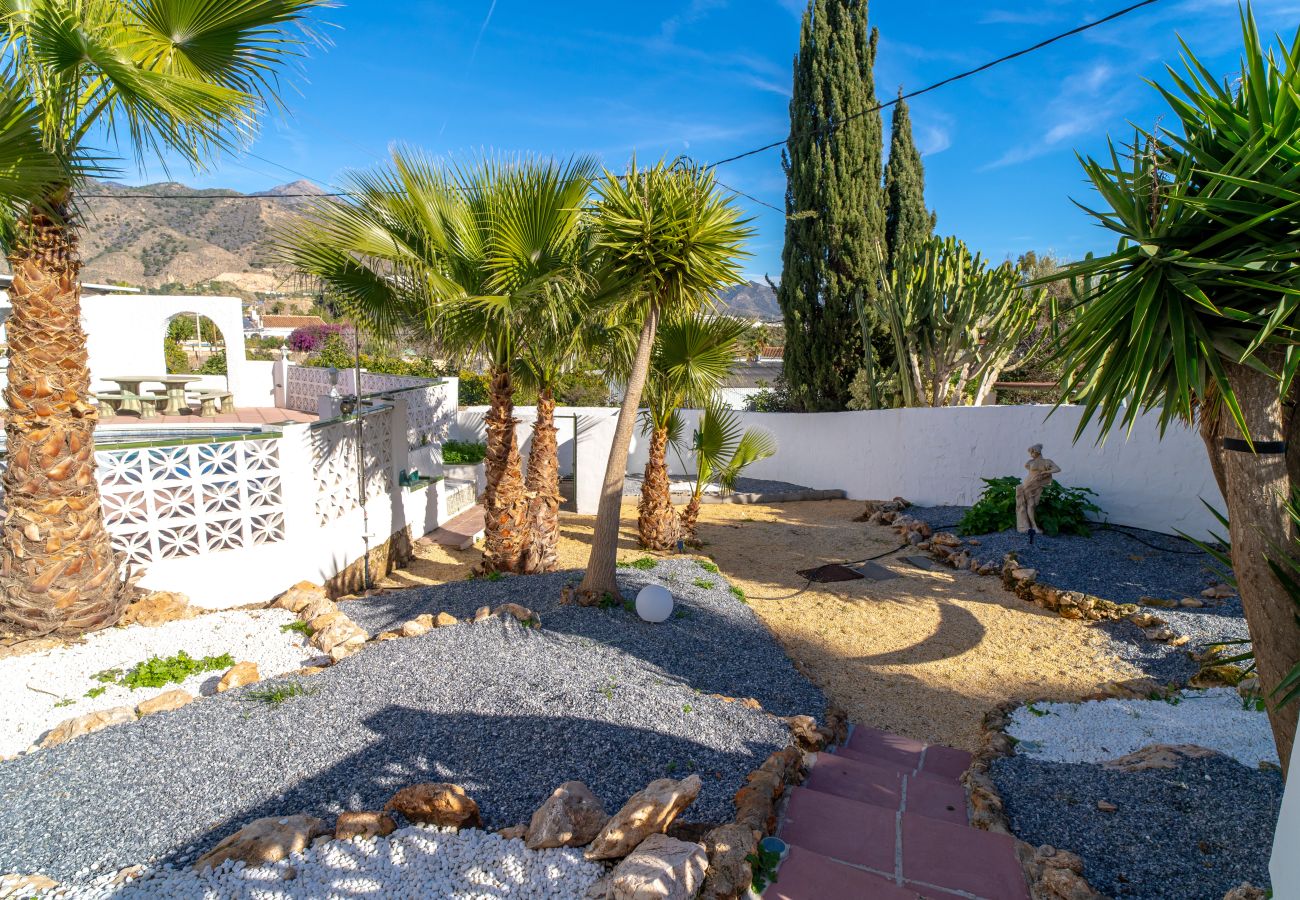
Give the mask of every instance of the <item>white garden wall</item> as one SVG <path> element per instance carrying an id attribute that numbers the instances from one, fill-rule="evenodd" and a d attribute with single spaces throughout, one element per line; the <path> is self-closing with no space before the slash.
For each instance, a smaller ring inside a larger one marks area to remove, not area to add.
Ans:
<path id="1" fill-rule="evenodd" d="M 789 482 L 817 489 L 843 489 L 851 499 L 887 499 L 897 495 L 922 505 L 971 504 L 984 488 L 981 478 L 1023 474 L 1027 447 L 1038 442 L 1063 471 L 1057 478 L 1066 485 L 1087 487 L 1099 493 L 1098 502 L 1112 522 L 1169 533 L 1179 530 L 1200 535 L 1217 525 L 1200 501 L 1201 497 L 1221 510 L 1223 506 L 1200 437 L 1188 429 L 1172 426 L 1161 439 L 1154 415 L 1140 418 L 1129 437 L 1118 431 L 1099 447 L 1096 428 L 1089 428 L 1076 444 L 1073 437 L 1082 415 L 1082 408 L 1024 405 L 802 414 L 786 413 L 741 413 L 745 427 L 760 426 L 776 435 L 779 453 L 746 469 L 750 477 Z M 629 471 L 640 472 L 646 463 L 642 448 L 629 458 Z M 688 430 L 693 427 L 699 412 L 687 411 Z"/>
<path id="2" fill-rule="evenodd" d="M 619 409 L 607 407 L 561 407 L 556 410 L 556 421 L 560 471 L 561 476 L 575 475 L 577 511 L 582 514 L 593 514 L 597 511 L 602 483 Z M 453 439 L 485 441 L 484 417 L 488 408 L 484 406 L 463 407 L 449 436 Z M 529 451 L 533 424 L 536 419 L 536 407 L 516 407 L 515 416 L 519 421 L 516 431 L 522 457 L 526 460 Z M 639 443 L 634 436 L 633 449 L 637 448 Z"/>

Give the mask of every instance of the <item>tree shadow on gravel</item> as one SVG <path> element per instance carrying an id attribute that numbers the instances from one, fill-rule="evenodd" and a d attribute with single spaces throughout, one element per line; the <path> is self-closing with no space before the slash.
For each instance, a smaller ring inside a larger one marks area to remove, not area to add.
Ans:
<path id="1" fill-rule="evenodd" d="M 470 620 L 478 608 L 516 601 L 539 613 L 544 634 L 564 635 L 593 641 L 638 659 L 702 692 L 756 698 L 765 709 L 778 715 L 822 715 L 825 702 L 819 690 L 798 673 L 780 645 L 749 607 L 730 595 L 721 576 L 707 575 L 717 585 L 711 592 L 693 589 L 688 576 L 662 569 L 643 572 L 622 568 L 619 573 L 620 586 L 628 602 L 644 584 L 659 583 L 673 591 L 676 599 L 676 614 L 663 624 L 647 623 L 620 604 L 605 609 L 560 603 L 562 589 L 581 580 L 581 571 L 573 570 L 538 576 L 506 577 L 496 581 L 478 579 L 399 591 L 348 601 L 343 608 L 362 627 L 373 634 L 399 628 L 402 623 L 424 613 L 448 612 L 462 620 Z"/>
<path id="2" fill-rule="evenodd" d="M 567 780 L 582 780 L 601 799 L 610 815 L 654 778 L 699 775 L 703 783 L 699 798 L 680 817 L 685 822 L 722 822 L 735 814 L 730 797 L 744 784 L 745 776 L 763 762 L 771 747 L 746 743 L 742 751 L 727 752 L 659 731 L 566 716 L 439 714 L 393 705 L 363 720 L 376 737 L 373 743 L 298 781 L 260 803 L 231 811 L 194 843 L 201 853 L 254 818 L 306 812 L 331 821 L 342 810 L 379 810 L 401 787 L 424 782 L 450 782 L 460 785 L 479 805 L 485 828 L 492 830 L 528 821 L 532 813 L 554 789 Z"/>

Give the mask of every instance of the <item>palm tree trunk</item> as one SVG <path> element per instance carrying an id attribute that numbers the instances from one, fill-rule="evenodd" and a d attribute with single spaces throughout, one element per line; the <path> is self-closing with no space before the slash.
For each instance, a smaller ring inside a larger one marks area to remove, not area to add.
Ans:
<path id="1" fill-rule="evenodd" d="M 683 537 L 688 540 L 693 540 L 696 536 L 696 529 L 701 503 L 701 494 L 693 493 L 691 499 L 681 515 L 681 532 Z"/>
<path id="2" fill-rule="evenodd" d="M 558 539 L 559 525 L 558 512 L 560 503 L 557 431 L 554 422 L 555 400 L 551 386 L 543 386 L 538 395 L 536 420 L 534 425 L 525 486 L 528 500 L 529 543 L 521 570 L 527 574 L 554 572 L 558 566 Z"/>
<path id="3" fill-rule="evenodd" d="M 678 538 L 678 520 L 671 501 L 671 489 L 667 465 L 668 429 L 655 426 L 652 432 L 639 505 L 638 529 L 641 545 L 647 549 L 662 551 L 673 549 Z"/>
<path id="4" fill-rule="evenodd" d="M 67 206 L 59 203 L 50 215 L 34 211 L 18 223 L 19 245 L 9 260 L 14 275 L 10 294 L 13 312 L 5 323 L 9 345 L 8 384 L 4 391 L 6 406 L 7 462 L 3 476 L 5 516 L 0 532 L 0 623 L 26 634 L 73 635 L 115 624 L 129 599 L 122 560 L 112 548 L 103 520 L 95 468 L 93 434 L 98 410 L 88 402 L 90 381 L 85 334 L 81 326 L 76 236 L 67 220 Z"/>
<path id="5" fill-rule="evenodd" d="M 603 483 L 587 570 L 578 591 L 579 601 L 585 605 L 596 605 L 607 592 L 616 599 L 621 598 L 616 579 L 616 558 L 628 452 L 647 375 L 659 316 L 659 309 L 653 304 L 645 319 L 612 442 Z"/>
<path id="6" fill-rule="evenodd" d="M 480 570 L 484 572 L 519 572 L 522 566 L 524 552 L 528 545 L 528 501 L 525 493 L 515 428 L 517 421 L 513 415 L 513 388 L 511 374 L 507 366 L 494 366 L 491 372 L 490 405 L 486 420 L 485 494 L 485 545 Z"/>
<path id="7" fill-rule="evenodd" d="M 1276 556 L 1279 548 L 1293 549 L 1296 538 L 1285 505 L 1291 494 L 1285 454 L 1257 454 L 1230 450 L 1224 454 L 1232 561 L 1254 649 L 1260 682 L 1266 698 L 1300 659 L 1300 634 L 1294 603 L 1268 566 L 1265 557 Z M 1227 364 L 1228 381 L 1238 399 L 1253 441 L 1282 441 L 1288 428 L 1276 379 L 1242 365 Z M 1288 766 L 1300 714 L 1300 703 L 1292 703 L 1278 710 L 1270 699 L 1268 716 L 1283 767 Z M 1231 417 L 1222 415 L 1223 431 L 1230 439 L 1243 437 Z"/>

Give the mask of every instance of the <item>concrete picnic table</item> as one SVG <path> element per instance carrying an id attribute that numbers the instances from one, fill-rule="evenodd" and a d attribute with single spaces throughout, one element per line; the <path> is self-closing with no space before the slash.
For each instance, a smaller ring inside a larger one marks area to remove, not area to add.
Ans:
<path id="1" fill-rule="evenodd" d="M 134 375 L 113 377 L 105 376 L 104 380 L 118 384 L 123 399 L 119 408 L 124 411 L 142 412 L 140 398 L 142 394 L 141 384 L 146 383 L 158 383 L 165 386 L 167 401 L 163 411 L 164 415 L 178 415 L 189 408 L 185 395 L 186 387 L 189 383 L 202 380 L 201 376 L 193 375 Z"/>

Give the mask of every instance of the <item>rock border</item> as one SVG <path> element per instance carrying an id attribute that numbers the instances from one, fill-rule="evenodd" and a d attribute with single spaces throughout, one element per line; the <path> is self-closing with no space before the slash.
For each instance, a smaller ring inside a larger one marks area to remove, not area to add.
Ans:
<path id="1" fill-rule="evenodd" d="M 973 755 L 972 764 L 961 780 L 967 791 L 971 825 L 981 829 L 1010 836 L 1015 840 L 1016 852 L 1027 880 L 1033 900 L 1106 900 L 1105 896 L 1096 891 L 1083 876 L 1083 860 L 1075 854 L 1046 845 L 1035 847 L 1015 837 L 1004 809 L 1003 801 L 990 774 L 992 763 L 997 759 L 1014 755 L 1015 741 L 1006 733 L 1013 711 L 1032 702 L 1008 701 L 985 713 L 981 725 L 981 741 L 979 750 Z"/>
<path id="2" fill-rule="evenodd" d="M 1003 587 L 1022 600 L 1070 620 L 1093 622 L 1110 621 L 1128 621 L 1139 627 L 1147 640 L 1179 647 L 1189 643 L 1188 637 L 1175 631 L 1167 621 L 1146 608 L 1202 607 L 1205 602 L 1194 598 L 1177 601 L 1143 597 L 1141 603 L 1118 603 L 1083 592 L 1059 589 L 1039 582 L 1037 570 L 1019 564 L 1014 551 L 1006 553 L 1001 565 L 991 562 L 980 563 L 968 549 L 979 546 L 979 539 L 963 539 L 949 532 L 933 532 L 928 524 L 905 513 L 907 501 L 896 498 L 892 501 L 872 501 L 858 521 L 893 528 L 908 544 L 925 553 L 932 559 L 955 570 L 966 570 L 979 575 L 1000 577 Z M 1231 666 L 1212 666 L 1213 654 L 1195 659 L 1202 667 L 1187 683 L 1191 687 L 1236 686 L 1243 678 L 1241 671 Z M 1215 584 L 1202 591 L 1202 596 L 1210 600 L 1224 597 L 1225 585 Z"/>

